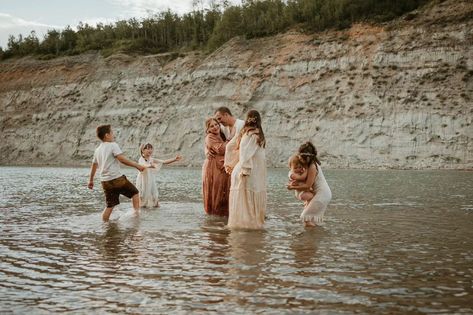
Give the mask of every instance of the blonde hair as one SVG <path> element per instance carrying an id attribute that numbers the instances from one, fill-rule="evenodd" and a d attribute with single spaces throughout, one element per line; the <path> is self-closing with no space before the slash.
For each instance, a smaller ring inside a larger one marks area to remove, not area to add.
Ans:
<path id="1" fill-rule="evenodd" d="M 210 117 L 206 119 L 205 124 L 205 132 L 208 133 L 208 130 L 210 127 L 211 122 L 213 121 L 217 123 L 219 126 L 219 123 L 217 119 L 213 117 Z"/>
<path id="2" fill-rule="evenodd" d="M 288 165 L 290 169 L 293 169 L 294 166 L 300 166 L 306 168 L 308 167 L 308 164 L 306 160 L 299 154 L 294 154 L 289 158 Z"/>

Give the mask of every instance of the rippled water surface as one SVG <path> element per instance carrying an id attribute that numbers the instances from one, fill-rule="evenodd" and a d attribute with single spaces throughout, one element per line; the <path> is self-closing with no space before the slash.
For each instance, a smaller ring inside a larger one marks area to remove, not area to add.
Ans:
<path id="1" fill-rule="evenodd" d="M 162 208 L 144 210 L 139 217 L 132 216 L 130 201 L 123 197 L 122 204 L 113 212 L 111 222 L 103 224 L 100 215 L 104 204 L 101 189 L 90 191 L 86 188 L 88 168 L 36 168 L 0 167 L 0 313 L 46 313 L 67 311 L 77 313 L 220 313 L 247 314 L 251 313 L 396 314 L 473 314 L 473 173 L 458 171 L 384 171 L 326 170 L 326 176 L 334 195 L 327 212 L 325 226 L 313 229 L 304 229 L 298 220 L 302 207 L 285 188 L 287 170 L 270 170 L 268 181 L 268 205 L 266 231 L 228 231 L 223 218 L 205 216 L 201 205 L 200 169 L 166 168 L 160 172 L 159 183 Z M 136 172 L 126 168 L 125 173 L 134 180 Z"/>

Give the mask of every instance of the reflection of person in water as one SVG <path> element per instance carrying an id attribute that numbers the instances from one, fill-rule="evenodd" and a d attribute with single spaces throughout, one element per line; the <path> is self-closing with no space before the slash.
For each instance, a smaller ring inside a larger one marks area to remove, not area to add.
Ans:
<path id="1" fill-rule="evenodd" d="M 294 254 L 294 261 L 295 263 L 294 268 L 303 268 L 312 267 L 320 265 L 319 260 L 316 254 L 320 243 L 321 239 L 323 239 L 327 232 L 322 229 L 313 229 L 307 230 L 305 232 L 295 236 L 292 240 L 290 247 Z"/>
<path id="2" fill-rule="evenodd" d="M 268 264 L 268 253 L 270 253 L 270 249 L 266 248 L 267 246 L 265 238 L 267 233 L 263 230 L 232 230 L 228 238 L 230 249 L 230 254 L 232 259 L 229 271 L 232 276 L 228 282 L 228 284 L 243 293 L 235 297 L 239 302 L 249 293 L 253 293 L 260 287 L 259 283 L 261 276 L 267 274 L 263 270 Z"/>
<path id="3" fill-rule="evenodd" d="M 139 233 L 139 217 L 131 217 L 129 222 L 122 223 L 118 222 L 109 222 L 104 225 L 104 233 L 102 237 L 99 241 L 100 247 L 100 251 L 106 260 L 114 265 L 120 262 L 125 258 L 127 262 L 131 262 L 132 258 L 136 257 L 137 262 L 140 258 L 139 251 L 139 243 L 142 239 L 142 237 Z"/>
<path id="4" fill-rule="evenodd" d="M 203 242 L 204 246 L 202 246 L 203 252 L 207 256 L 209 264 L 222 265 L 228 264 L 229 260 L 227 246 L 228 248 L 228 239 L 229 231 L 225 227 L 226 221 L 224 217 L 212 216 L 206 216 L 203 223 L 201 227 L 206 234 L 208 238 L 209 242 Z M 211 280 L 214 281 L 215 279 Z"/>

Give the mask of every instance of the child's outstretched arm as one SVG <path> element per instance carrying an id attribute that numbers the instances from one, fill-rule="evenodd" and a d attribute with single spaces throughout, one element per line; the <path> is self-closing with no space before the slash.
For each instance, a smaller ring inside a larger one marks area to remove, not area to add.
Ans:
<path id="1" fill-rule="evenodd" d="M 172 159 L 165 160 L 164 159 L 163 164 L 167 164 L 165 165 L 169 164 L 179 161 L 182 159 L 182 156 L 178 155 L 176 155 L 176 157 Z"/>
<path id="2" fill-rule="evenodd" d="M 144 170 L 145 170 L 145 168 L 144 166 L 137 163 L 126 158 L 123 154 L 120 154 L 115 157 L 120 161 L 120 162 L 128 166 L 133 167 L 137 169 L 141 172 Z"/>
<path id="3" fill-rule="evenodd" d="M 89 181 L 88 186 L 89 189 L 93 189 L 94 185 L 94 179 L 98 164 L 96 163 L 92 163 L 90 171 Z"/>

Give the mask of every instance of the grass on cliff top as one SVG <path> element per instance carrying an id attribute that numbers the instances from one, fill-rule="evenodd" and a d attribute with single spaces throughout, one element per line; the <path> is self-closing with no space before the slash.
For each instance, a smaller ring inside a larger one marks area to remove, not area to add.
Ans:
<path id="1" fill-rule="evenodd" d="M 179 51 L 202 50 L 213 51 L 233 37 L 255 38 L 275 35 L 296 27 L 308 32 L 314 32 L 330 29 L 341 29 L 346 28 L 357 22 L 385 22 L 412 11 L 429 2 L 439 2 L 426 0 L 288 0 L 245 0 L 241 6 L 229 5 L 225 0 L 206 9 L 197 10 L 181 15 L 168 11 L 155 14 L 140 21 L 135 18 L 105 25 L 100 23 L 95 26 L 80 22 L 75 30 L 68 26 L 62 30 L 50 30 L 40 42 L 34 31 L 27 36 L 10 36 L 6 50 L 0 49 L 0 59 L 33 55 L 45 60 L 60 56 L 80 54 L 89 51 L 100 51 L 105 57 L 116 53 L 139 54 L 152 54 Z"/>

